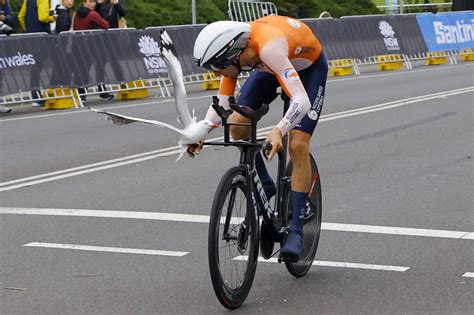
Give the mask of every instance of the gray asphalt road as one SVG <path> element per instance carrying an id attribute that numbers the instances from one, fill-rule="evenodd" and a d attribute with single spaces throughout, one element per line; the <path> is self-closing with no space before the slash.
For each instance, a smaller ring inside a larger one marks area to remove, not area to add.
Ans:
<path id="1" fill-rule="evenodd" d="M 143 125 L 113 126 L 102 117 L 85 109 L 56 112 L 18 112 L 0 118 L 0 314 L 143 314 L 226 313 L 212 291 L 207 264 L 207 219 L 214 192 L 221 175 L 238 161 L 236 149 L 206 148 L 198 158 L 175 163 L 177 136 L 165 130 Z M 311 144 L 322 178 L 324 224 L 317 256 L 318 264 L 303 278 L 295 279 L 279 263 L 259 262 L 255 282 L 245 304 L 235 313 L 361 314 L 472 314 L 474 310 L 474 214 L 473 122 L 474 86 L 473 65 L 464 64 L 329 80 L 322 117 Z M 133 102 L 98 105 L 100 109 L 110 108 L 119 113 L 171 122 L 176 119 L 172 100 L 143 100 Z M 189 94 L 189 103 L 202 118 L 210 101 L 210 93 Z M 258 127 L 269 127 L 281 117 L 281 101 L 276 101 Z M 130 249 L 133 253 L 110 252 Z M 162 256 L 167 251 L 179 256 Z M 221 136 L 220 128 L 211 137 Z"/>

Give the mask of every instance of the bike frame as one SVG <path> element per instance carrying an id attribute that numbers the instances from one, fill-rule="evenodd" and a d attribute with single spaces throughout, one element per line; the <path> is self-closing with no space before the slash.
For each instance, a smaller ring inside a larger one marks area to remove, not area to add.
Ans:
<path id="1" fill-rule="evenodd" d="M 221 118 L 224 129 L 224 142 L 205 142 L 204 145 L 231 146 L 239 147 L 240 153 L 239 166 L 245 168 L 246 182 L 246 194 L 252 198 L 247 198 L 247 209 L 253 208 L 257 217 L 259 207 L 263 218 L 272 227 L 275 235 L 286 232 L 287 227 L 283 225 L 281 213 L 285 202 L 284 192 L 285 186 L 289 184 L 291 179 L 284 176 L 287 164 L 288 144 L 288 134 L 282 138 L 283 149 L 278 152 L 277 192 L 275 200 L 275 207 L 273 210 L 264 191 L 262 184 L 255 167 L 255 157 L 259 152 L 264 144 L 265 138 L 256 138 L 256 127 L 257 121 L 251 121 L 251 123 L 228 123 L 228 118 L 232 111 L 228 111 L 218 105 L 218 101 L 215 97 L 213 107 Z M 251 130 L 251 139 L 248 141 L 230 141 L 230 127 L 234 125 L 237 126 L 250 126 Z M 285 114 L 289 106 L 289 98 L 285 95 L 281 95 L 284 102 L 283 114 Z M 224 224 L 224 238 L 227 234 L 230 216 L 226 215 L 226 221 Z M 228 211 L 232 209 L 235 198 L 235 192 L 233 191 L 230 197 L 229 207 Z"/>

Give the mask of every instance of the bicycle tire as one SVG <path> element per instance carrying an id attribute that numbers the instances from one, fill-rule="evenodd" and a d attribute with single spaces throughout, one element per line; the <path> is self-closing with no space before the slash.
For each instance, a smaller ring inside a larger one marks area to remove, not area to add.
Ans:
<path id="1" fill-rule="evenodd" d="M 257 264 L 258 252 L 258 222 L 255 208 L 247 209 L 248 191 L 247 193 L 246 172 L 244 167 L 233 167 L 224 174 L 216 190 L 211 212 L 208 236 L 208 255 L 210 275 L 214 291 L 221 304 L 228 309 L 238 308 L 245 300 L 249 293 L 254 279 Z M 244 208 L 244 217 L 240 211 L 239 206 Z M 232 277 L 242 271 L 242 276 Z M 223 234 L 227 225 L 227 233 Z"/>
<path id="2" fill-rule="evenodd" d="M 312 155 L 310 154 L 312 182 L 316 175 L 315 185 L 310 200 L 311 210 L 314 211 L 312 217 L 305 217 L 305 220 L 303 228 L 303 251 L 298 262 L 293 262 L 285 261 L 285 265 L 290 274 L 296 277 L 302 277 L 308 272 L 312 265 L 317 251 L 321 229 L 322 211 L 322 202 L 321 185 L 318 168 Z M 286 201 L 284 209 L 287 222 L 289 222 L 292 216 L 291 213 L 291 197 L 289 184 L 285 191 L 286 195 Z M 291 160 L 288 164 L 285 175 L 290 177 L 293 170 Z"/>

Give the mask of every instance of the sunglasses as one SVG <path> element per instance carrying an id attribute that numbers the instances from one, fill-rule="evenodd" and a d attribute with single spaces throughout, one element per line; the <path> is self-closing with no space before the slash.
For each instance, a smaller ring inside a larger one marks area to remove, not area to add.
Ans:
<path id="1" fill-rule="evenodd" d="M 249 72 L 260 66 L 260 64 L 262 63 L 258 62 L 254 65 L 246 65 L 242 66 L 236 65 L 236 61 L 237 63 L 236 59 L 234 63 L 234 61 L 227 65 L 217 66 L 213 65 L 215 64 L 208 65 L 210 66 L 205 66 L 206 69 L 214 71 L 220 71 L 229 66 L 232 65 L 236 66 L 236 68 L 240 71 L 245 71 Z"/>
<path id="2" fill-rule="evenodd" d="M 229 66 L 235 64 L 235 63 L 238 59 L 241 53 L 241 51 L 239 51 L 229 57 L 223 57 L 219 59 L 212 61 L 212 63 L 206 64 L 201 67 L 203 67 L 209 70 L 216 71 L 220 71 Z"/>

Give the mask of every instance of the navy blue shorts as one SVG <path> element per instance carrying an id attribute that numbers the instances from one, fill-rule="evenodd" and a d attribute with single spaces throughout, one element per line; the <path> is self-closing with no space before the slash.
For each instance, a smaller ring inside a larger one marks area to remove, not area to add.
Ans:
<path id="1" fill-rule="evenodd" d="M 327 60 L 322 52 L 320 58 L 309 67 L 298 72 L 300 78 L 307 93 L 312 106 L 310 111 L 316 111 L 318 115 L 316 120 L 311 119 L 308 113 L 294 129 L 304 131 L 312 135 L 316 127 L 323 105 L 328 69 Z M 277 96 L 276 90 L 280 85 L 275 75 L 265 72 L 253 71 L 244 84 L 237 99 L 237 104 L 247 106 L 257 110 L 263 103 L 270 104 Z"/>

